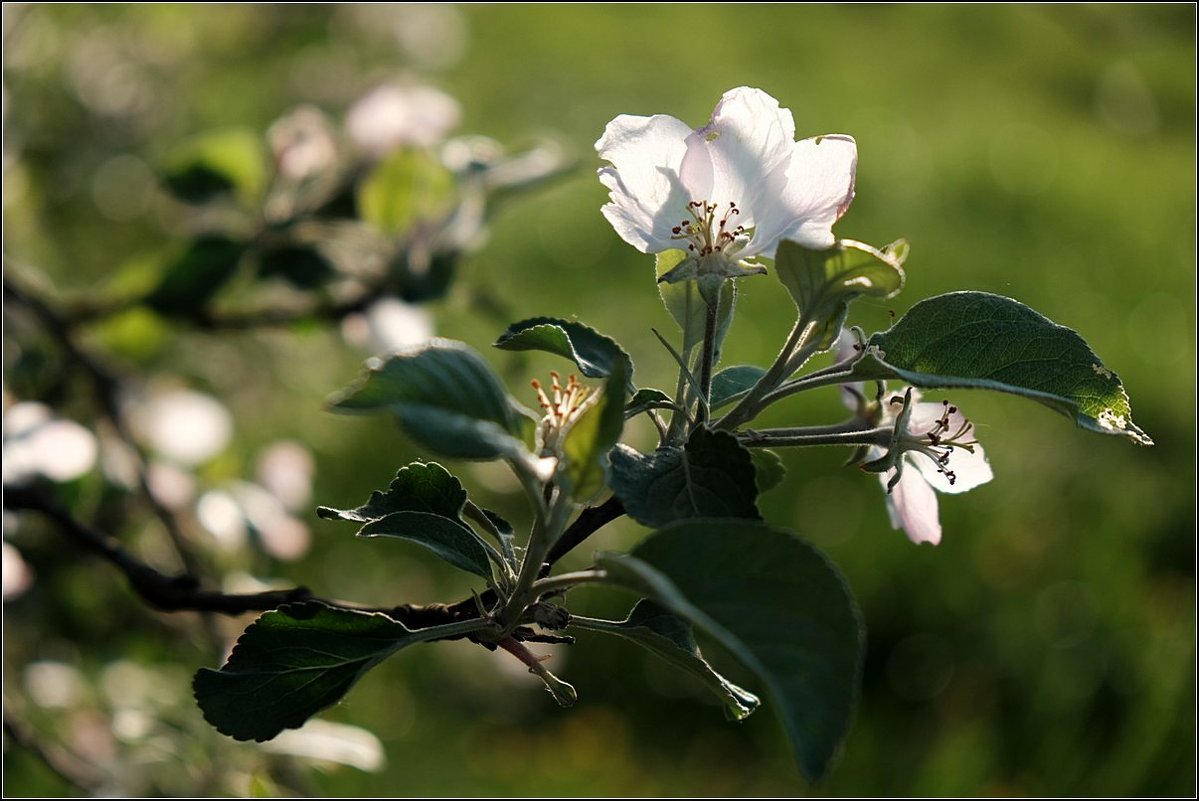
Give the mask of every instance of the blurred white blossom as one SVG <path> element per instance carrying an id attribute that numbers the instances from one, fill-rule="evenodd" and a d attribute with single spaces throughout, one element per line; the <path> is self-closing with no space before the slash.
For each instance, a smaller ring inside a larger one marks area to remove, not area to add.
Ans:
<path id="1" fill-rule="evenodd" d="M 387 297 L 376 301 L 364 313 L 347 316 L 342 322 L 342 334 L 347 342 L 375 354 L 388 353 L 421 344 L 433 337 L 434 329 L 432 317 L 423 307 L 406 303 L 396 298 Z"/>
<path id="2" fill-rule="evenodd" d="M 286 730 L 268 742 L 262 743 L 261 748 L 271 753 L 288 755 L 313 760 L 343 764 L 369 772 L 379 772 L 385 765 L 385 757 L 382 743 L 375 735 L 363 728 L 316 719 L 311 719 L 298 729 Z"/>
<path id="3" fill-rule="evenodd" d="M 305 105 L 297 108 L 278 120 L 268 129 L 267 138 L 272 154 L 281 174 L 295 181 L 300 181 L 324 171 L 335 164 L 337 157 L 337 148 L 332 127 L 325 114 L 314 106 Z"/>
<path id="4" fill-rule="evenodd" d="M 2 545 L 2 592 L 3 600 L 7 601 L 18 597 L 25 593 L 33 583 L 34 573 L 25 561 L 16 547 L 5 541 Z"/>
<path id="5" fill-rule="evenodd" d="M 43 404 L 35 402 L 18 402 L 5 410 L 3 440 L 3 484 L 25 483 L 40 475 L 56 482 L 66 482 L 84 475 L 95 466 L 98 450 L 96 438 L 92 432 L 75 422 L 55 417 L 51 409 Z"/>
<path id="6" fill-rule="evenodd" d="M 288 511 L 277 497 L 262 487 L 248 482 L 234 482 L 226 488 L 210 490 L 199 499 L 196 509 L 197 516 L 202 526 L 212 534 L 222 551 L 235 551 L 245 546 L 248 533 L 253 532 L 266 552 L 275 558 L 285 561 L 293 561 L 302 557 L 307 551 L 311 542 L 311 534 L 306 524 Z"/>
<path id="7" fill-rule="evenodd" d="M 23 682 L 25 691 L 33 703 L 44 708 L 68 708 L 77 704 L 82 696 L 85 684 L 83 677 L 76 667 L 59 661 L 45 660 L 30 663 L 23 672 Z"/>
<path id="8" fill-rule="evenodd" d="M 346 129 L 351 140 L 369 156 L 378 158 L 397 148 L 404 146 L 431 147 L 442 141 L 450 130 L 456 126 L 461 116 L 460 106 L 454 98 L 434 88 L 421 85 L 386 84 L 374 88 L 354 103 L 347 112 Z"/>
<path id="9" fill-rule="evenodd" d="M 165 458 L 182 466 L 195 466 L 207 461 L 222 451 L 228 445 L 233 433 L 232 417 L 226 407 L 210 395 L 187 389 L 169 389 L 154 393 L 133 419 L 153 449 Z"/>
<path id="10" fill-rule="evenodd" d="M 259 483 L 274 495 L 289 511 L 300 511 L 310 502 L 315 464 L 311 451 L 297 442 L 282 440 L 271 444 L 261 452 L 258 458 L 256 476 Z"/>

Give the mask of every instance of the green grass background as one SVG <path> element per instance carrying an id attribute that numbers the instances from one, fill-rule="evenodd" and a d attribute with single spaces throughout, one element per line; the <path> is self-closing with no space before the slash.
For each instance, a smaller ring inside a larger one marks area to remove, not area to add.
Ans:
<path id="1" fill-rule="evenodd" d="M 159 709 L 157 750 L 125 741 L 108 762 L 141 772 L 143 793 L 267 793 L 284 786 L 319 795 L 1192 795 L 1195 791 L 1195 10 L 1189 5 L 942 6 L 586 5 L 419 9 L 310 6 L 41 6 L 5 11 L 5 252 L 20 263 L 38 265 L 63 291 L 102 291 L 163 259 L 180 221 L 151 207 L 117 223 L 98 212 L 94 176 L 115 155 L 155 165 L 184 137 L 233 124 L 260 131 L 298 102 L 313 102 L 338 118 L 352 99 L 378 81 L 404 75 L 428 81 L 459 98 L 465 112 L 459 131 L 486 134 L 516 148 L 549 135 L 579 159 L 575 174 L 505 208 L 448 299 L 432 305 L 439 332 L 481 349 L 519 397 L 529 378 L 560 366 L 551 357 L 506 355 L 486 348 L 509 321 L 542 314 L 579 318 L 622 342 L 635 359 L 641 385 L 670 385 L 670 360 L 649 331 L 672 326 L 654 291 L 652 260 L 622 243 L 603 219 L 592 144 L 613 115 L 667 113 L 699 126 L 727 88 L 760 86 L 794 111 L 799 136 L 850 132 L 859 142 L 857 197 L 837 234 L 881 245 L 901 236 L 912 242 L 906 291 L 891 302 L 858 304 L 851 321 L 875 331 L 923 297 L 963 288 L 1008 294 L 1082 334 L 1129 389 L 1137 422 L 1158 442 L 1151 450 L 1085 432 L 1044 408 L 1015 398 L 966 391 L 952 396 L 975 420 L 997 478 L 975 492 L 942 499 L 943 545 L 917 548 L 889 526 L 876 480 L 841 467 L 842 452 L 787 452 L 788 482 L 761 499 L 766 518 L 801 532 L 842 567 L 865 612 L 869 651 L 857 719 L 838 767 L 815 789 L 800 780 L 769 706 L 743 724 L 731 724 L 689 684 L 629 645 L 585 638 L 550 663 L 579 689 L 580 705 L 564 713 L 517 665 L 460 642 L 410 651 L 373 672 L 324 718 L 366 727 L 385 743 L 388 765 L 380 774 L 327 766 L 296 768 L 209 731 L 189 699 L 189 672 L 211 661 L 185 620 L 153 615 L 135 604 L 107 567 L 62 555 L 50 535 L 26 545 L 40 578 L 32 593 L 5 608 L 5 681 L 19 695 L 22 666 L 35 659 L 64 658 L 96 680 L 117 659 L 155 671 L 174 700 Z M 245 474 L 258 447 L 284 436 L 312 447 L 318 464 L 315 504 L 355 505 L 417 453 L 384 418 L 342 419 L 320 411 L 324 397 L 356 376 L 362 357 L 325 330 L 215 338 L 136 324 L 95 334 L 131 366 L 180 376 L 228 402 L 237 417 L 237 442 L 203 473 L 212 482 Z M 398 544 L 353 540 L 349 531 L 311 516 L 315 548 L 302 563 L 251 565 L 260 574 L 311 585 L 318 594 L 372 603 L 452 601 L 466 589 L 460 579 Z M 794 307 L 770 275 L 745 280 L 725 362 L 767 364 L 785 337 Z M 5 792 L 30 796 L 64 790 L 28 753 L 5 750 Z M 762 419 L 779 424 L 834 422 L 843 413 L 833 390 L 789 400 Z M 503 477 L 487 466 L 454 465 L 470 489 L 516 519 L 524 513 Z M 422 61 L 397 43 L 393 30 L 432 24 L 459 34 L 460 58 L 444 47 Z M 625 548 L 645 532 L 626 522 L 595 536 L 595 548 Z M 625 599 L 593 594 L 579 608 L 617 613 Z M 34 711 L 46 730 L 64 732 L 63 713 Z"/>

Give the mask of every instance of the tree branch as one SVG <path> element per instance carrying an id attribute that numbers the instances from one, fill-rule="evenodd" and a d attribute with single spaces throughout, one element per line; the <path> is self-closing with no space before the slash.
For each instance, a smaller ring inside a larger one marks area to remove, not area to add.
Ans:
<path id="1" fill-rule="evenodd" d="M 229 593 L 201 588 L 198 580 L 192 575 L 171 576 L 158 571 L 129 552 L 115 538 L 76 519 L 62 505 L 38 490 L 12 486 L 5 491 L 4 508 L 14 511 L 37 512 L 53 522 L 59 531 L 85 550 L 110 562 L 124 574 L 134 592 L 151 607 L 164 612 L 194 611 L 219 613 L 234 616 L 250 612 L 270 611 L 284 604 L 312 600 L 338 609 L 383 613 L 414 630 L 479 618 L 481 604 L 485 610 L 496 602 L 494 591 L 488 590 L 477 599 L 473 596 L 452 604 L 402 605 L 384 608 L 366 608 L 314 596 L 306 587 L 251 593 Z M 520 627 L 512 633 L 519 640 L 549 643 L 572 643 L 574 638 L 560 635 L 540 634 L 527 627 Z M 479 642 L 472 634 L 447 639 L 465 638 Z"/>
<path id="2" fill-rule="evenodd" d="M 121 439 L 137 457 L 137 478 L 140 491 L 156 516 L 162 523 L 185 571 L 191 574 L 198 574 L 200 565 L 188 547 L 176 517 L 153 493 L 149 484 L 146 454 L 133 435 L 121 408 L 122 380 L 74 342 L 69 332 L 69 326 L 66 320 L 46 302 L 14 284 L 7 273 L 3 277 L 4 296 L 26 306 L 63 350 L 67 357 L 67 362 L 83 372 L 91 384 L 99 406 Z"/>
<path id="3" fill-rule="evenodd" d="M 546 564 L 553 565 L 567 553 L 582 543 L 585 539 L 608 523 L 626 513 L 622 503 L 615 495 L 600 505 L 592 507 L 586 507 L 570 525 L 550 550 L 546 559 Z M 548 573 L 547 569 L 542 573 Z"/>
<path id="4" fill-rule="evenodd" d="M 117 539 L 76 520 L 65 507 L 43 493 L 23 487 L 8 487 L 5 492 L 3 506 L 9 510 L 38 512 L 56 524 L 58 530 L 85 550 L 110 562 L 124 573 L 134 591 L 150 606 L 161 611 L 199 611 L 236 615 L 251 611 L 266 611 L 285 603 L 310 599 L 312 594 L 305 588 L 247 594 L 229 594 L 200 588 L 198 579 L 193 575 L 169 576 L 148 565 L 126 550 Z"/>

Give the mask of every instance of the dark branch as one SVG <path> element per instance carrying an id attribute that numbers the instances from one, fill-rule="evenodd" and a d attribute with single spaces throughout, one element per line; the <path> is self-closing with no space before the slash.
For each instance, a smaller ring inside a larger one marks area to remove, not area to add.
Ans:
<path id="1" fill-rule="evenodd" d="M 593 533 L 625 513 L 623 505 L 619 499 L 614 496 L 598 506 L 585 508 L 564 532 L 547 555 L 546 563 L 552 565 L 580 544 Z"/>
<path id="2" fill-rule="evenodd" d="M 132 589 L 151 607 L 166 612 L 188 611 L 211 612 L 232 615 L 273 610 L 283 604 L 314 599 L 335 608 L 383 613 L 413 629 L 417 629 L 477 618 L 498 601 L 493 590 L 451 604 L 399 605 L 395 607 L 366 609 L 315 597 L 304 587 L 253 593 L 238 594 L 202 589 L 198 580 L 191 575 L 171 576 L 158 571 L 126 550 L 117 539 L 78 520 L 62 505 L 39 490 L 21 487 L 9 487 L 4 494 L 4 508 L 14 511 L 37 512 L 53 522 L 59 531 L 85 550 L 111 563 L 125 575 Z M 562 537 L 577 544 L 603 525 L 624 512 L 618 500 L 612 499 L 602 505 L 585 509 Z M 523 627 L 515 632 L 518 639 L 537 642 L 557 643 L 571 641 L 558 635 L 540 634 Z M 560 548 L 564 554 L 572 546 Z"/>
<path id="3" fill-rule="evenodd" d="M 46 302 L 11 282 L 9 274 L 4 274 L 3 285 L 5 298 L 14 300 L 27 307 L 62 349 L 67 358 L 66 362 L 82 372 L 91 384 L 97 401 L 104 415 L 111 423 L 117 434 L 136 456 L 139 489 L 157 518 L 162 522 L 185 570 L 196 575 L 200 565 L 186 545 L 177 518 L 155 496 L 149 485 L 146 454 L 132 433 L 121 407 L 122 381 L 116 374 L 83 349 L 72 339 L 67 320 Z"/>
<path id="4" fill-rule="evenodd" d="M 128 552 L 116 538 L 90 527 L 73 517 L 62 505 L 40 492 L 25 488 L 10 487 L 5 490 L 4 507 L 14 511 L 31 511 L 40 513 L 55 523 L 61 532 L 87 551 L 110 562 L 124 573 L 134 591 L 150 606 L 161 611 L 200 611 L 236 615 L 252 611 L 266 611 L 285 603 L 309 599 L 312 593 L 303 588 L 247 594 L 229 594 L 200 588 L 198 579 L 191 575 L 169 576 L 155 569 Z"/>

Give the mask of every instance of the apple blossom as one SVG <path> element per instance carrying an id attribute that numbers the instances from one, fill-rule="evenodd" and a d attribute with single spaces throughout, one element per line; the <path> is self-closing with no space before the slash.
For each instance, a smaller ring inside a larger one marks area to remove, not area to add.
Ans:
<path id="1" fill-rule="evenodd" d="M 694 129 L 670 115 L 619 116 L 612 120 L 595 146 L 600 157 L 611 164 L 598 170 L 600 182 L 611 191 L 602 212 L 623 240 L 647 254 L 682 248 L 688 257 L 661 279 L 671 283 L 698 277 L 709 290 L 725 278 L 764 272 L 755 257 L 773 258 L 780 239 L 793 239 L 810 248 L 823 249 L 835 244 L 831 226 L 843 215 L 853 198 L 857 153 L 853 137 L 837 134 L 794 141 L 795 129 L 792 113 L 760 89 L 741 87 L 725 92 L 704 128 Z"/>
<path id="2" fill-rule="evenodd" d="M 974 426 L 950 401 L 924 402 L 916 389 L 910 387 L 882 402 L 866 403 L 863 384 L 842 385 L 842 398 L 846 406 L 860 415 L 870 415 L 880 426 L 893 425 L 894 431 L 889 449 L 873 445 L 866 454 L 863 468 L 878 474 L 886 495 L 886 504 L 893 528 L 902 528 L 912 542 L 938 544 L 941 538 L 936 492 L 956 494 L 967 491 L 991 480 L 993 474 L 982 448 L 974 438 Z M 838 361 L 849 361 L 856 351 L 854 334 L 844 331 L 839 342 Z"/>

